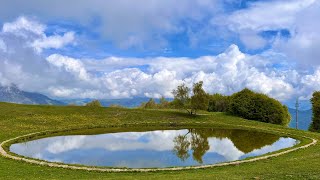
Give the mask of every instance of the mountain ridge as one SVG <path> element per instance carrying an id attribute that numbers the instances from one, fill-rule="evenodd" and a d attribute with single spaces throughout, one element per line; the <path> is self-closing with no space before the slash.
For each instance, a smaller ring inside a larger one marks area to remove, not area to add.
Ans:
<path id="1" fill-rule="evenodd" d="M 0 84 L 0 101 L 5 102 L 21 104 L 31 104 L 50 105 L 64 105 L 66 104 L 62 102 L 57 100 L 52 99 L 42 94 L 38 93 L 23 91 L 19 89 L 16 85 L 5 86 L 1 86 Z"/>

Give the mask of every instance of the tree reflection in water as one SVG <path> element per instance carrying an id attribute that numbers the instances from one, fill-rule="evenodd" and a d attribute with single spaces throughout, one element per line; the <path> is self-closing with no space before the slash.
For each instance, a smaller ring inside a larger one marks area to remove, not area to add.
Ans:
<path id="1" fill-rule="evenodd" d="M 203 163 L 202 158 L 210 148 L 208 138 L 217 138 L 222 139 L 227 138 L 232 141 L 236 148 L 244 153 L 249 153 L 256 149 L 260 149 L 265 146 L 270 145 L 277 141 L 280 137 L 276 135 L 261 132 L 241 130 L 205 129 L 188 129 L 188 132 L 184 135 L 179 135 L 175 137 L 173 141 L 174 143 L 173 153 L 180 159 L 184 161 L 190 157 L 189 151 L 192 151 L 192 156 L 194 160 L 201 164 Z"/>

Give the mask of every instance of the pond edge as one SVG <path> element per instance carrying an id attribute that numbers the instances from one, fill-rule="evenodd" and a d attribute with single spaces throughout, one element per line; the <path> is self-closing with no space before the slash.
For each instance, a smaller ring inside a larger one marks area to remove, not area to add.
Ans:
<path id="1" fill-rule="evenodd" d="M 269 154 L 242 160 L 227 162 L 215 164 L 207 165 L 194 166 L 178 167 L 156 168 L 104 168 L 85 166 L 80 166 L 68 164 L 64 164 L 52 162 L 43 161 L 35 159 L 17 156 L 18 155 L 12 155 L 9 151 L 9 154 L 5 149 L 6 145 L 11 144 L 15 141 L 21 139 L 48 133 L 56 133 L 52 131 L 43 131 L 41 132 L 37 132 L 24 135 L 9 139 L 0 143 L 0 155 L 7 158 L 19 161 L 23 161 L 29 163 L 43 166 L 54 167 L 67 169 L 78 170 L 92 171 L 105 172 L 145 172 L 168 171 L 177 171 L 181 170 L 200 169 L 218 167 L 224 166 L 235 165 L 263 160 L 270 158 L 275 157 L 289 153 L 297 150 L 306 148 L 316 144 L 317 140 L 313 138 L 305 136 L 300 136 L 301 138 L 305 138 L 313 141 L 312 142 L 304 145 L 290 148 L 286 150 L 281 151 L 277 151 L 274 153 Z M 271 130 L 271 131 L 279 133 L 284 133 L 279 131 Z M 138 123 L 133 125 L 139 125 Z M 236 126 L 239 127 L 244 127 L 242 126 Z M 94 128 L 96 127 L 91 127 Z"/>

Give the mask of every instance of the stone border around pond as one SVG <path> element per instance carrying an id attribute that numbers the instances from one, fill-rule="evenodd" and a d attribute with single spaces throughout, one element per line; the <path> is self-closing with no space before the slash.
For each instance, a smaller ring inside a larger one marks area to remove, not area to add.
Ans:
<path id="1" fill-rule="evenodd" d="M 0 145 L 0 155 L 13 160 L 22 161 L 33 164 L 45 166 L 63 168 L 67 169 L 80 170 L 92 171 L 105 172 L 144 172 L 167 171 L 176 171 L 181 170 L 200 169 L 225 166 L 232 165 L 237 165 L 245 163 L 253 162 L 279 156 L 285 154 L 292 152 L 297 150 L 306 148 L 316 144 L 317 140 L 310 137 L 302 136 L 300 137 L 306 138 L 313 141 L 305 145 L 292 148 L 280 152 L 262 156 L 256 157 L 251 159 L 235 161 L 215 164 L 209 165 L 194 166 L 180 167 L 156 168 L 104 168 L 84 166 L 79 166 L 67 164 L 62 164 L 51 162 L 44 161 L 12 155 L 5 151 L 4 146 L 9 143 L 16 140 L 24 138 L 29 137 L 40 135 L 44 133 L 50 133 L 50 131 L 40 132 L 32 133 L 25 135 L 17 137 L 4 141 Z M 134 125 L 139 125 L 138 123 Z M 241 127 L 243 126 L 238 126 Z"/>

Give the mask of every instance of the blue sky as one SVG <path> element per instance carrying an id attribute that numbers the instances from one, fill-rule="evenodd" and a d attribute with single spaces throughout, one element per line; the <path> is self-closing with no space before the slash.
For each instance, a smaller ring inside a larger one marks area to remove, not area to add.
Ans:
<path id="1" fill-rule="evenodd" d="M 315 0 L 272 0 L 268 1 L 250 0 L 245 1 L 225 0 L 196 0 L 174 1 L 170 0 L 132 1 L 128 0 L 108 1 L 99 0 L 85 1 L 71 0 L 67 2 L 61 0 L 51 1 L 29 0 L 30 1 L 14 0 L 10 1 L 0 1 L 0 85 L 16 84 L 23 90 L 40 92 L 55 98 L 101 98 L 158 97 L 163 96 L 172 97 L 171 90 L 183 82 L 190 86 L 197 81 L 204 80 L 204 88 L 211 93 L 231 94 L 246 87 L 269 95 L 283 101 L 299 98 L 308 99 L 314 90 L 320 90 L 320 69 L 318 57 L 320 56 L 320 23 L 314 20 L 320 17 L 320 3 Z"/>

